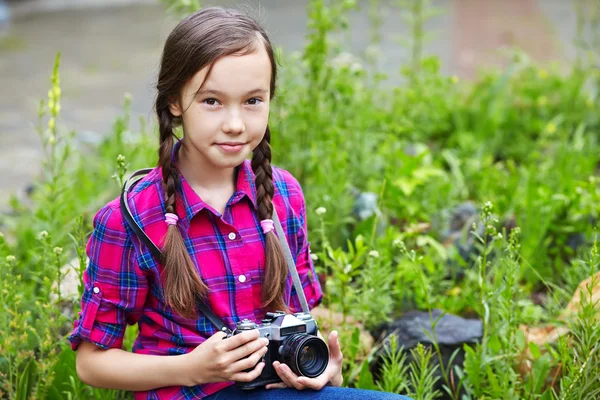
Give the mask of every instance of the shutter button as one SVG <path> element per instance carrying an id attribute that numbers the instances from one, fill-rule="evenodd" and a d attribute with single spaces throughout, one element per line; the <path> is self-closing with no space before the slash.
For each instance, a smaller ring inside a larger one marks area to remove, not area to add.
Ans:
<path id="1" fill-rule="evenodd" d="M 241 283 L 243 283 L 247 280 L 246 279 L 245 275 L 240 275 L 238 278 Z"/>
<path id="2" fill-rule="evenodd" d="M 234 232 L 230 232 L 232 233 L 229 233 L 228 237 L 230 240 L 234 240 L 236 238 L 236 234 Z"/>

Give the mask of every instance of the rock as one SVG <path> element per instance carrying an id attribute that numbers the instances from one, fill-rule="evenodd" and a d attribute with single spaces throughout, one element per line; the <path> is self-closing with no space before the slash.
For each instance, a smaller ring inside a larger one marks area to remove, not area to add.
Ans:
<path id="1" fill-rule="evenodd" d="M 382 363 L 382 356 L 390 347 L 391 334 L 398 338 L 398 345 L 403 347 L 408 362 L 412 361 L 409 351 L 414 348 L 420 343 L 433 350 L 431 337 L 433 337 L 432 322 L 439 318 L 435 327 L 435 336 L 440 348 L 444 365 L 448 368 L 454 369 L 453 365 L 463 366 L 464 358 L 463 344 L 476 344 L 481 340 L 483 333 L 483 326 L 481 321 L 477 319 L 466 319 L 450 314 L 445 314 L 440 318 L 442 310 L 433 310 L 431 318 L 428 312 L 413 311 L 406 313 L 399 319 L 384 327 L 376 337 L 383 337 L 382 345 L 375 355 L 375 360 L 371 366 L 371 371 L 375 377 L 379 377 Z M 443 388 L 444 380 L 439 367 L 434 375 L 438 377 L 435 387 L 442 393 L 442 399 L 451 399 Z M 454 358 L 452 366 L 448 367 L 451 356 L 458 348 L 458 355 Z M 438 358 L 435 354 L 432 359 L 432 366 L 440 364 Z"/>

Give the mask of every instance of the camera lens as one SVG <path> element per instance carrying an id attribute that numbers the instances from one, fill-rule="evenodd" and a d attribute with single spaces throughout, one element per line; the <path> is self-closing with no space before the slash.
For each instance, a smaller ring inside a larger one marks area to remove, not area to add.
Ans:
<path id="1" fill-rule="evenodd" d="M 282 361 L 292 369 L 297 375 L 312 378 L 316 377 L 323 373 L 328 365 L 329 353 L 327 347 L 323 341 L 315 336 L 302 333 L 288 336 L 284 341 L 281 353 Z"/>

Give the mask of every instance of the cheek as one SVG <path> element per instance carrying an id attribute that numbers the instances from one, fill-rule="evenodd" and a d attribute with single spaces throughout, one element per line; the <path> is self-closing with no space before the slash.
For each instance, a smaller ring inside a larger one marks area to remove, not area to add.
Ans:
<path id="1" fill-rule="evenodd" d="M 212 129 L 218 125 L 219 119 L 216 115 L 211 115 L 198 109 L 194 110 L 188 110 L 184 115 L 184 125 L 186 130 L 200 133 L 207 130 Z"/>

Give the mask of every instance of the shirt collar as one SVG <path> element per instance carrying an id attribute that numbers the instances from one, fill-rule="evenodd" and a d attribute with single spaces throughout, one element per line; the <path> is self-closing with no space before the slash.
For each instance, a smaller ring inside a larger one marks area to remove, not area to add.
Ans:
<path id="1" fill-rule="evenodd" d="M 184 227 L 187 229 L 193 217 L 199 212 L 205 208 L 213 209 L 209 205 L 202 200 L 191 187 L 183 175 L 179 173 L 180 178 L 177 187 L 177 197 L 176 201 L 177 211 L 179 216 L 185 216 Z M 238 202 L 245 197 L 249 199 L 253 207 L 257 210 L 256 196 L 255 176 L 252 169 L 250 160 L 246 159 L 241 164 L 236 167 L 236 188 L 227 205 L 230 206 Z M 176 165 L 178 151 L 181 146 L 181 141 L 178 139 L 173 148 L 171 158 Z"/>

